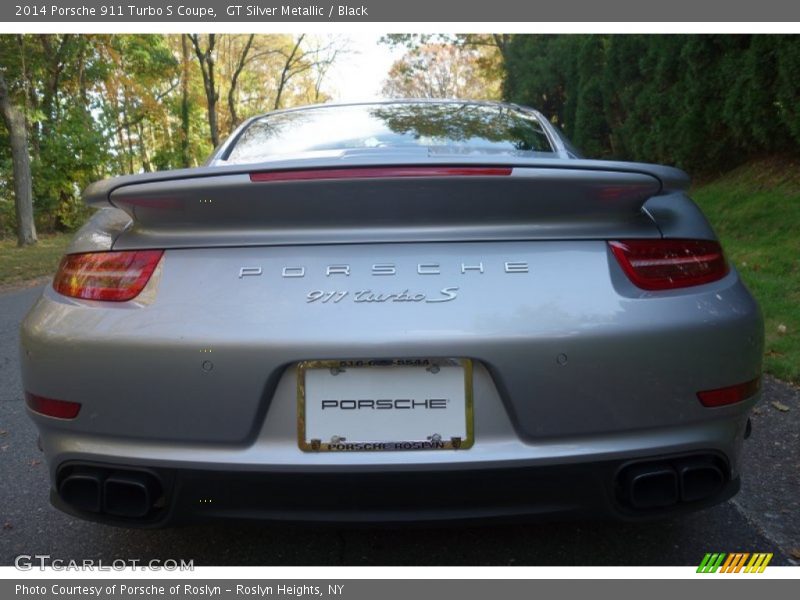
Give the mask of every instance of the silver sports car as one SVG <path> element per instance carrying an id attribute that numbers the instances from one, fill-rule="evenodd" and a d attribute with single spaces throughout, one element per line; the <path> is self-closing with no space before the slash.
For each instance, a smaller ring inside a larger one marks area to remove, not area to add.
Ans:
<path id="1" fill-rule="evenodd" d="M 119 177 L 90 185 L 85 201 L 99 209 L 76 236 L 55 277 L 22 324 L 21 353 L 26 401 L 49 465 L 54 505 L 76 516 L 127 526 L 148 526 L 219 517 L 342 522 L 514 518 L 546 514 L 610 515 L 626 519 L 649 518 L 708 506 L 731 497 L 739 487 L 742 443 L 749 433 L 748 414 L 759 395 L 763 326 L 758 306 L 728 262 L 709 224 L 687 194 L 688 178 L 682 171 L 660 165 L 587 160 L 539 112 L 510 104 L 453 101 L 393 101 L 284 110 L 249 119 L 199 168 Z"/>

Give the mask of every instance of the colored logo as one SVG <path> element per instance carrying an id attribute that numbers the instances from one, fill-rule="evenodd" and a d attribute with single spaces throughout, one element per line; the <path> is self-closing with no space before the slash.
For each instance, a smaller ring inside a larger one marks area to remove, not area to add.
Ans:
<path id="1" fill-rule="evenodd" d="M 773 553 L 706 553 L 702 561 L 697 569 L 697 573 L 737 573 L 741 572 L 746 573 L 763 573 L 766 568 L 773 557 Z"/>

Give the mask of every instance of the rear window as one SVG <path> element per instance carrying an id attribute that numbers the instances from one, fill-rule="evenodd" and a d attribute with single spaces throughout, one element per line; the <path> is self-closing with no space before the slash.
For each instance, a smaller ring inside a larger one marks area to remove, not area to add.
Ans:
<path id="1" fill-rule="evenodd" d="M 279 156 L 316 152 L 324 154 L 352 149 L 417 149 L 428 154 L 469 154 L 498 153 L 529 156 L 541 154 L 552 155 L 553 149 L 545 132 L 536 116 L 505 106 L 462 103 L 387 103 L 313 108 L 274 114 L 257 119 L 243 132 L 225 158 L 228 163 L 244 163 L 264 161 Z"/>

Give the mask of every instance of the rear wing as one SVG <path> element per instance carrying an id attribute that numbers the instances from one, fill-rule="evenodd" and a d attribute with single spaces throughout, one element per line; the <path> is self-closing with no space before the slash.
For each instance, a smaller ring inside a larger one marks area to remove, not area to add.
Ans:
<path id="1" fill-rule="evenodd" d="M 689 179 L 680 170 L 648 165 L 577 160 L 529 161 L 509 164 L 505 161 L 461 161 L 457 164 L 431 161 L 420 164 L 308 164 L 266 168 L 262 165 L 193 169 L 118 178 L 91 185 L 85 193 L 86 202 L 95 206 L 112 206 L 127 212 L 134 225 L 121 236 L 114 248 L 175 247 L 429 241 L 475 241 L 539 239 L 589 239 L 615 237 L 659 237 L 659 230 L 641 206 L 652 197 L 686 188 Z"/>

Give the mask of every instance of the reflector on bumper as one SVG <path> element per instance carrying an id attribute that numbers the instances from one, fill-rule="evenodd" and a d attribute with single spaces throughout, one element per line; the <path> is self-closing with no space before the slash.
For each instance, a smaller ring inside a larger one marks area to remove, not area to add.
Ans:
<path id="1" fill-rule="evenodd" d="M 53 399 L 42 397 L 25 391 L 25 398 L 27 406 L 33 411 L 46 416 L 65 419 L 72 419 L 77 417 L 81 407 L 81 403 Z"/>
<path id="2" fill-rule="evenodd" d="M 759 376 L 758 378 L 742 383 L 722 388 L 698 392 L 697 396 L 704 407 L 716 407 L 728 405 L 743 401 L 759 392 L 761 379 Z"/>

